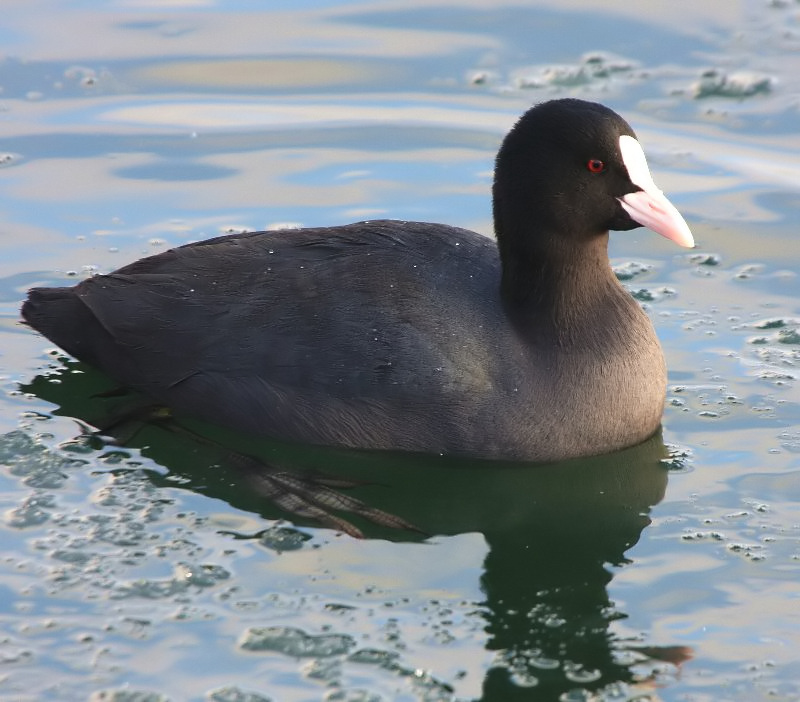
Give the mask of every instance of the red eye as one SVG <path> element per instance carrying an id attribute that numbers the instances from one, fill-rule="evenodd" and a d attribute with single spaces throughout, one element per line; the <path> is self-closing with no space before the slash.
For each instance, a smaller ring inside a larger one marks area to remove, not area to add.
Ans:
<path id="1" fill-rule="evenodd" d="M 596 159 L 591 159 L 586 163 L 588 170 L 592 173 L 602 173 L 605 169 L 605 164 L 602 160 Z"/>

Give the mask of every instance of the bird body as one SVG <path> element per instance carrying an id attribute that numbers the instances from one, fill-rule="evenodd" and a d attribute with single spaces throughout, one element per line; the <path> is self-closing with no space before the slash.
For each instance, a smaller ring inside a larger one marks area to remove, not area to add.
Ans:
<path id="1" fill-rule="evenodd" d="M 381 220 L 331 227 L 235 234 L 182 246 L 83 281 L 73 288 L 34 288 L 23 308 L 23 319 L 70 354 L 101 369 L 117 381 L 177 411 L 254 434 L 325 445 L 426 452 L 499 459 L 550 461 L 611 451 L 642 442 L 659 428 L 667 377 L 660 345 L 647 315 L 617 281 L 607 260 L 608 229 L 640 226 L 635 213 L 645 195 L 660 208 L 659 191 L 632 183 L 627 166 L 641 153 L 624 160 L 621 138 L 634 132 L 609 108 L 576 100 L 547 102 L 529 111 L 507 137 L 498 156 L 494 192 L 496 240 L 443 224 Z M 667 209 L 648 224 L 684 245 L 689 230 L 676 211 Z M 577 144 L 564 143 L 564 134 L 582 119 L 589 122 L 576 132 Z"/>

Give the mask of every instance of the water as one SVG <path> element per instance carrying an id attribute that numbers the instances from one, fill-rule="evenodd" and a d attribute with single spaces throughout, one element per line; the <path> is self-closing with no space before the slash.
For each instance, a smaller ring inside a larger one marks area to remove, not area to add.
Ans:
<path id="1" fill-rule="evenodd" d="M 0 446 L 3 554 L 0 560 L 0 694 L 4 699 L 497 700 L 795 700 L 799 698 L 800 443 L 798 253 L 794 244 L 800 191 L 799 89 L 800 7 L 795 2 L 621 3 L 453 3 L 324 2 L 199 4 L 12 2 L 4 11 L 0 151 Z M 657 180 L 691 222 L 699 249 L 684 253 L 644 229 L 612 236 L 612 258 L 619 275 L 654 318 L 671 369 L 663 438 L 614 456 L 537 469 L 318 450 L 208 433 L 260 454 L 281 468 L 313 467 L 371 481 L 352 494 L 409 520 L 433 536 L 397 532 L 349 517 L 370 538 L 359 540 L 287 515 L 251 494 L 217 451 L 152 427 L 123 449 L 85 440 L 72 416 L 91 423 L 104 413 L 107 380 L 52 353 L 49 343 L 17 325 L 19 303 L 29 285 L 67 283 L 177 244 L 232 230 L 290 223 L 316 226 L 375 216 L 442 221 L 490 233 L 489 187 L 493 154 L 507 126 L 532 102 L 565 94 L 597 99 L 614 107 L 636 127 Z"/>

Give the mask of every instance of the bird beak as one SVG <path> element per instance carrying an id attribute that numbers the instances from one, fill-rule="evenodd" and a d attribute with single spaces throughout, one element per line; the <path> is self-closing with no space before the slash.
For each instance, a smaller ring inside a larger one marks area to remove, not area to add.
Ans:
<path id="1" fill-rule="evenodd" d="M 623 208 L 634 221 L 673 241 L 679 245 L 690 248 L 694 247 L 694 240 L 691 232 L 683 217 L 655 184 L 650 173 L 643 150 L 636 139 L 627 135 L 621 135 L 619 141 L 621 154 L 631 182 L 642 189 L 639 191 L 626 194 L 618 199 Z"/>

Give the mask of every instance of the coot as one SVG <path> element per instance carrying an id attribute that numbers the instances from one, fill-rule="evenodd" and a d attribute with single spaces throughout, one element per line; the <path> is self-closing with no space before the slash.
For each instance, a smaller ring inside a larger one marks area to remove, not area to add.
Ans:
<path id="1" fill-rule="evenodd" d="M 444 224 L 383 220 L 328 227 L 236 234 L 185 245 L 88 279 L 71 288 L 33 288 L 21 311 L 25 321 L 69 354 L 104 371 L 116 381 L 180 413 L 256 434 L 315 444 L 449 454 L 484 458 L 552 461 L 612 451 L 644 441 L 659 428 L 665 392 L 665 368 L 662 351 L 648 317 L 614 277 L 607 255 L 608 231 L 648 227 L 685 247 L 694 245 L 687 224 L 653 182 L 634 131 L 619 115 L 601 104 L 563 98 L 534 106 L 510 130 L 497 155 L 493 191 L 495 240 Z"/>

